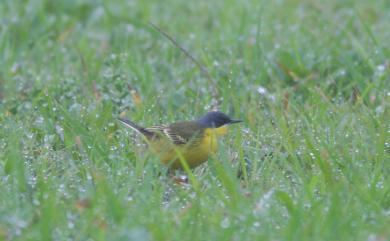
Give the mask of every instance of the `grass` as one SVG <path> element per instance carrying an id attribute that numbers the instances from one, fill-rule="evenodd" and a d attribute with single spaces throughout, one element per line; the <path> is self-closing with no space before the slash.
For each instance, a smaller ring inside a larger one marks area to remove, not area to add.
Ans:
<path id="1" fill-rule="evenodd" d="M 390 210 L 390 113 L 390 50 L 388 45 L 390 21 L 388 1 L 384 0 L 309 1 L 286 0 L 274 1 L 229 0 L 223 1 L 103 1 L 49 1 L 41 0 L 21 1 L 3 0 L 0 7 L 0 240 L 331 240 L 389 240 Z M 145 151 L 135 135 L 114 120 L 120 113 L 144 125 L 198 117 L 217 104 L 221 110 L 245 121 L 242 125 L 233 127 L 228 138 L 221 142 L 219 151 L 207 164 L 195 170 L 191 186 L 177 186 L 164 174 L 166 170 L 153 155 Z M 165 30 L 207 67 L 213 80 L 208 80 L 188 58 L 148 24 L 149 20 Z"/>

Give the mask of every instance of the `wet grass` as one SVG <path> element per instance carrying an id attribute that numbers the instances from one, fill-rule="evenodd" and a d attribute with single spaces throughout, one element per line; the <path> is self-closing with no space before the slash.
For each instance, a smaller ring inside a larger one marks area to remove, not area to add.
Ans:
<path id="1" fill-rule="evenodd" d="M 310 1 L 283 0 L 279 1 L 138 1 L 18 1 L 4 0 L 0 5 L 0 240 L 371 240 L 388 240 L 390 220 L 390 113 L 390 51 L 389 47 L 390 7 L 388 1 Z M 219 151 L 207 164 L 196 169 L 192 185 L 185 186 L 175 185 L 165 174 L 167 169 L 160 165 L 154 156 L 145 151 L 135 135 L 114 120 L 122 114 L 144 125 L 197 118 L 218 103 L 221 110 L 246 122 L 231 129 L 228 138 L 221 142 Z M 181 52 L 149 25 L 150 20 L 169 33 L 207 67 L 212 77 L 211 81 Z"/>

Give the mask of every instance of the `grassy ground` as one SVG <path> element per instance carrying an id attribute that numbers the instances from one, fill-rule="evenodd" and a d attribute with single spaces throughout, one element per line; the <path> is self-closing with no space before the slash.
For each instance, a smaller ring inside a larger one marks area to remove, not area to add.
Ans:
<path id="1" fill-rule="evenodd" d="M 339 0 L 217 1 L 124 1 L 96 1 L 2 0 L 0 7 L 0 240 L 300 240 L 389 240 L 390 234 L 390 76 L 390 5 L 388 0 Z M 173 184 L 164 174 L 166 169 L 135 140 L 133 134 L 114 120 L 121 114 L 145 125 L 198 117 L 218 103 L 221 110 L 245 121 L 242 125 L 233 127 L 228 138 L 221 142 L 220 150 L 206 165 L 194 170 L 195 178 L 190 185 L 185 187 Z M 206 78 L 188 58 L 148 24 L 150 20 L 172 35 L 207 67 L 213 80 Z"/>

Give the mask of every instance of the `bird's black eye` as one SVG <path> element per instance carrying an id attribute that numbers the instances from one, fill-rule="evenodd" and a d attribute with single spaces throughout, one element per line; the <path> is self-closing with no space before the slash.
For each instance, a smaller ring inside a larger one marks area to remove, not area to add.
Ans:
<path id="1" fill-rule="evenodd" d="M 218 128 L 229 123 L 231 119 L 226 116 L 222 114 L 220 114 L 216 116 L 215 117 L 213 122 L 214 128 Z"/>

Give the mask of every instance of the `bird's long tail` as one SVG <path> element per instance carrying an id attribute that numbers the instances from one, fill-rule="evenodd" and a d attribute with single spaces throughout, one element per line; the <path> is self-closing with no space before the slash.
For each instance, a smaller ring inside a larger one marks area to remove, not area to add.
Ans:
<path id="1" fill-rule="evenodd" d="M 156 134 L 150 131 L 146 130 L 146 128 L 142 127 L 135 123 L 127 119 L 119 118 L 118 119 L 121 123 L 137 132 L 142 134 L 147 137 L 152 137 Z"/>

